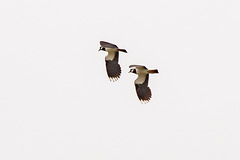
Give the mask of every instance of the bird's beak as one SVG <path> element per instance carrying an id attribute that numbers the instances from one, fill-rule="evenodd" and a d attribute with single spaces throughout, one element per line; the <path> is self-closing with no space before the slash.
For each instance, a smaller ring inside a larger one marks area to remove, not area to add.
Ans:
<path id="1" fill-rule="evenodd" d="M 101 49 L 97 50 L 100 51 L 100 50 Z"/>

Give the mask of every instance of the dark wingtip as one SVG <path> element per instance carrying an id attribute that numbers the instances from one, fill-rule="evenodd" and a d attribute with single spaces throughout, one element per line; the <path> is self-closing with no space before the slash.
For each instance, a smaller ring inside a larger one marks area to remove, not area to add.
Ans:
<path id="1" fill-rule="evenodd" d="M 123 52 L 127 53 L 128 52 L 124 49 L 119 49 L 117 50 Z"/>
<path id="2" fill-rule="evenodd" d="M 151 89 L 148 87 L 146 87 L 141 84 L 135 84 L 137 95 L 139 99 L 141 102 L 141 103 L 145 103 L 145 104 L 149 102 L 150 101 L 152 96 Z"/>

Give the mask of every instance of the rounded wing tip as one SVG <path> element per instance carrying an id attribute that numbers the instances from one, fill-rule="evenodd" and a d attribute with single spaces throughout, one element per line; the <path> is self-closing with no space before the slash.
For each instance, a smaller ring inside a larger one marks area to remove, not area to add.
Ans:
<path id="1" fill-rule="evenodd" d="M 147 104 L 150 100 L 151 99 L 147 100 L 140 100 L 141 104 Z"/>
<path id="2" fill-rule="evenodd" d="M 109 77 L 109 79 L 111 82 L 115 82 L 119 80 L 120 76 L 121 75 L 114 77 Z"/>

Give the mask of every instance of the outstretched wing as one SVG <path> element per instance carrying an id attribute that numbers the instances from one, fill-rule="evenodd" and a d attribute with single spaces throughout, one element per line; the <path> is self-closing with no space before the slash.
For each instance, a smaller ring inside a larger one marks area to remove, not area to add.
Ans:
<path id="1" fill-rule="evenodd" d="M 118 59 L 119 53 L 117 52 L 116 51 L 115 56 L 113 60 L 105 60 L 106 62 L 106 68 L 108 76 L 111 81 L 116 81 L 120 78 L 121 72 L 121 68 L 119 64 L 118 63 Z"/>
<path id="2" fill-rule="evenodd" d="M 147 74 L 145 80 L 142 84 L 135 84 L 135 88 L 136 88 L 137 95 L 140 101 L 147 102 L 151 99 L 151 90 L 148 86 L 149 74 Z"/>
<path id="3" fill-rule="evenodd" d="M 118 48 L 116 45 L 108 42 L 102 41 L 100 41 L 100 43 L 101 47 L 108 48 Z"/>
<path id="4" fill-rule="evenodd" d="M 152 95 L 151 93 L 151 89 L 147 86 L 143 84 L 135 84 L 137 95 L 140 101 L 146 102 L 150 102 L 148 101 L 150 100 Z"/>

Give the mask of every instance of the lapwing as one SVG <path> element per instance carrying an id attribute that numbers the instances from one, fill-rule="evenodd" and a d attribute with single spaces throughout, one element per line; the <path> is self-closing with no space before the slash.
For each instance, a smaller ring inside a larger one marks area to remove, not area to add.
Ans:
<path id="1" fill-rule="evenodd" d="M 151 99 L 152 93 L 151 95 L 151 90 L 148 86 L 149 74 L 158 73 L 159 73 L 157 69 L 149 70 L 144 66 L 142 65 L 131 65 L 128 67 L 133 69 L 130 69 L 129 73 L 134 73 L 138 75 L 137 79 L 134 82 L 136 90 L 137 95 L 141 103 L 147 103 Z"/>
<path id="2" fill-rule="evenodd" d="M 108 52 L 108 54 L 105 58 L 106 66 L 107 73 L 110 80 L 111 81 L 116 81 L 120 78 L 121 72 L 121 68 L 119 64 L 118 63 L 119 55 L 119 51 L 127 53 L 128 52 L 124 49 L 120 49 L 114 44 L 108 42 L 102 41 L 100 41 L 100 45 L 99 52 L 100 50 Z"/>

